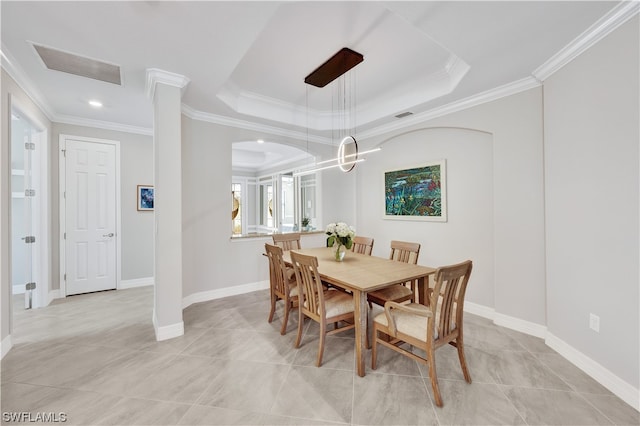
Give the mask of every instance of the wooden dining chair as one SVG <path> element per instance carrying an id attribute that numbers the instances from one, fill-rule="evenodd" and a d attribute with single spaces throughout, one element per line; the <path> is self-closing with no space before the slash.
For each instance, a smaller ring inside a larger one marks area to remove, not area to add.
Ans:
<path id="1" fill-rule="evenodd" d="M 353 240 L 352 249 L 353 252 L 367 255 L 371 255 L 374 242 L 373 238 L 359 236 L 355 236 Z"/>
<path id="2" fill-rule="evenodd" d="M 368 299 L 370 307 L 372 303 L 382 306 L 388 301 L 393 301 L 399 303 L 407 301 L 415 302 L 416 286 L 415 280 L 404 284 L 398 284 L 368 293 Z M 419 254 L 421 245 L 417 243 L 398 241 L 391 241 L 391 249 L 389 259 L 406 263 L 417 264 Z"/>
<path id="3" fill-rule="evenodd" d="M 293 251 L 291 257 L 298 286 L 299 302 L 299 317 L 298 332 L 294 347 L 300 347 L 304 317 L 308 317 L 320 324 L 320 338 L 316 366 L 321 367 L 326 336 L 355 328 L 353 297 L 349 294 L 332 289 L 324 289 L 318 270 L 318 261 L 316 257 L 301 254 Z M 335 327 L 331 330 L 326 329 L 332 322 Z M 338 327 L 340 322 L 345 322 L 344 326 Z"/>
<path id="4" fill-rule="evenodd" d="M 298 305 L 298 287 L 294 276 L 290 278 L 283 257 L 283 250 L 277 246 L 265 242 L 265 250 L 269 260 L 270 282 L 270 298 L 271 308 L 267 322 L 271 323 L 276 309 L 276 302 L 283 299 L 284 305 L 284 316 L 281 328 L 280 334 L 285 336 L 290 311 Z"/>
<path id="5" fill-rule="evenodd" d="M 274 244 L 280 247 L 285 251 L 296 249 L 301 249 L 301 245 L 300 241 L 301 235 L 300 233 L 284 233 L 280 234 L 272 234 L 272 237 Z"/>
<path id="6" fill-rule="evenodd" d="M 473 263 L 469 260 L 458 264 L 438 268 L 435 274 L 435 285 L 429 297 L 427 306 L 415 303 L 403 304 L 389 301 L 385 304 L 383 313 L 378 314 L 373 321 L 372 369 L 376 369 L 377 357 L 377 345 L 380 344 L 429 366 L 429 375 L 436 405 L 441 407 L 443 405 L 438 383 L 436 369 L 435 350 L 448 343 L 457 348 L 458 355 L 464 378 L 470 384 L 471 377 L 467 367 L 464 350 L 463 329 L 464 298 Z M 427 355 L 423 358 L 409 349 L 401 347 L 404 342 L 423 351 Z"/>

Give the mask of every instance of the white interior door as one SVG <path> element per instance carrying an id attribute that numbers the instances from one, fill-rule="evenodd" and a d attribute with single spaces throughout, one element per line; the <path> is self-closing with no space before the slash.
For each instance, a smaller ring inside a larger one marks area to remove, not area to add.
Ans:
<path id="1" fill-rule="evenodd" d="M 66 295 L 70 295 L 111 289 L 115 289 L 117 284 L 116 275 L 116 149 L 114 145 L 68 139 L 66 145 L 66 169 L 65 173 L 66 189 L 65 199 L 66 223 L 65 257 L 66 261 Z"/>

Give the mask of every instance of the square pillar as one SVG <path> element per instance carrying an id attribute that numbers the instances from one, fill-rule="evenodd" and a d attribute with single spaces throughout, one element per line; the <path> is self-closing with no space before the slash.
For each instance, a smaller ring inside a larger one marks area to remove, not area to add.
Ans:
<path id="1" fill-rule="evenodd" d="M 182 240 L 181 123 L 181 91 L 187 85 L 189 80 L 182 76 L 155 69 L 148 69 L 147 74 L 147 92 L 153 103 L 154 109 L 154 133 L 153 137 L 154 167 L 154 213 L 155 217 L 154 258 L 154 299 L 153 322 L 157 341 L 170 339 L 184 334 L 184 325 L 182 315 Z"/>

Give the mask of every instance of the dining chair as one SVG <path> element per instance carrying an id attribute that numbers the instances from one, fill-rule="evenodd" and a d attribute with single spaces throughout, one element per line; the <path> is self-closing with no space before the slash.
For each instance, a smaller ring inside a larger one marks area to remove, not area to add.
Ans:
<path id="1" fill-rule="evenodd" d="M 373 238 L 359 236 L 355 236 L 353 240 L 352 249 L 353 252 L 367 255 L 371 255 L 374 242 Z"/>
<path id="2" fill-rule="evenodd" d="M 438 268 L 435 273 L 435 285 L 430 294 L 427 305 L 413 303 L 403 304 L 390 301 L 385 303 L 384 311 L 376 316 L 373 321 L 372 369 L 376 369 L 377 357 L 377 345 L 381 344 L 391 349 L 427 365 L 436 405 L 440 407 L 443 405 L 436 373 L 435 350 L 448 343 L 457 348 L 458 355 L 464 378 L 470 384 L 471 377 L 467 367 L 464 350 L 463 329 L 464 297 L 472 268 L 472 261 L 468 260 L 461 263 Z M 404 342 L 425 352 L 425 359 L 408 349 L 401 347 Z"/>
<path id="3" fill-rule="evenodd" d="M 276 303 L 279 299 L 284 301 L 284 316 L 281 328 L 280 334 L 285 336 L 290 311 L 298 305 L 298 289 L 294 274 L 293 278 L 290 278 L 283 257 L 283 250 L 277 246 L 265 242 L 265 250 L 269 260 L 270 282 L 270 296 L 271 308 L 267 322 L 271 323 L 276 309 Z"/>
<path id="4" fill-rule="evenodd" d="M 415 280 L 404 284 L 398 284 L 368 293 L 368 299 L 370 307 L 374 303 L 383 307 L 387 301 L 393 301 L 399 303 L 407 301 L 415 302 L 416 286 Z M 398 241 L 391 241 L 390 245 L 391 249 L 389 259 L 406 263 L 417 264 L 419 254 L 421 245 L 417 243 Z"/>
<path id="5" fill-rule="evenodd" d="M 272 234 L 272 237 L 274 244 L 280 247 L 285 251 L 296 249 L 301 249 L 300 237 L 301 233 L 284 233 L 280 234 Z"/>
<path id="6" fill-rule="evenodd" d="M 300 347 L 304 317 L 308 317 L 319 324 L 320 328 L 319 346 L 316 363 L 317 368 L 321 366 L 326 336 L 351 329 L 355 327 L 353 298 L 350 294 L 332 289 L 324 289 L 318 270 L 318 261 L 316 257 L 305 255 L 292 251 L 291 257 L 298 286 L 299 304 L 299 317 L 298 332 L 294 347 Z M 327 327 L 329 323 L 334 323 L 334 328 L 328 331 Z M 344 322 L 346 324 L 338 328 L 340 322 Z"/>

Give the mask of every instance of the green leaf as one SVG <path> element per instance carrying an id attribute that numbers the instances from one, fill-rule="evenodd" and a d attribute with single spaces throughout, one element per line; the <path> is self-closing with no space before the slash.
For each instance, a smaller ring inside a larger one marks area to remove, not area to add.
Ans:
<path id="1" fill-rule="evenodd" d="M 332 247 L 334 245 L 335 241 L 335 236 L 331 235 L 333 236 L 328 237 L 327 240 L 327 247 Z"/>

